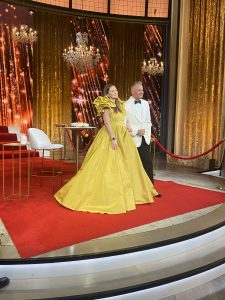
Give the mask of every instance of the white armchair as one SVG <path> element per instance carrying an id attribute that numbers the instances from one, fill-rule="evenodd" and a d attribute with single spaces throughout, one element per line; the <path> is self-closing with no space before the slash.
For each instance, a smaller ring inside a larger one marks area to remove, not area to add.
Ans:
<path id="1" fill-rule="evenodd" d="M 53 192 L 54 190 L 54 177 L 60 174 L 61 178 L 61 184 L 62 186 L 62 173 L 63 175 L 62 166 L 62 153 L 64 146 L 61 144 L 53 144 L 48 137 L 42 130 L 35 128 L 29 128 L 28 131 L 28 136 L 31 150 L 39 151 L 39 152 L 42 157 L 42 164 L 40 172 L 40 175 L 36 175 L 32 173 L 33 176 L 40 176 L 41 178 L 41 185 L 42 183 L 42 179 L 44 176 L 48 176 L 53 177 Z M 44 159 L 46 150 L 47 152 L 52 151 L 52 171 L 50 175 L 46 175 L 44 174 L 49 174 L 49 171 L 45 171 L 44 168 Z M 61 162 L 60 171 L 56 170 L 55 165 L 55 151 L 57 151 L 60 150 L 60 156 Z"/>

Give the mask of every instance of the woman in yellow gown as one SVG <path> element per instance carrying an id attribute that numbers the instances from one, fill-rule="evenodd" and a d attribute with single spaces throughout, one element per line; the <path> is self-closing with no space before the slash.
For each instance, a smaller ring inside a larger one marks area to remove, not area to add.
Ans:
<path id="1" fill-rule="evenodd" d="M 135 209 L 137 204 L 153 203 L 153 196 L 159 195 L 158 194 L 143 168 L 137 149 L 125 123 L 126 112 L 124 106 L 124 101 L 118 98 L 118 91 L 114 85 L 108 84 L 104 89 L 103 94 L 106 96 L 100 96 L 95 99 L 94 103 L 96 107 L 98 115 L 103 117 L 104 125 L 99 131 L 88 151 L 81 167 L 77 174 L 55 194 L 56 200 L 62 205 L 72 210 L 97 213 L 120 214 Z"/>

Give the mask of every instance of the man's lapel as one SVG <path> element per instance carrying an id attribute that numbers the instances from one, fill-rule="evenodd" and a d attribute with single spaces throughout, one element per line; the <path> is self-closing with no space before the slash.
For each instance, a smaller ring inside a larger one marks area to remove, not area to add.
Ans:
<path id="1" fill-rule="evenodd" d="M 142 121 L 138 113 L 135 105 L 139 105 L 140 104 L 135 104 L 134 101 L 135 100 L 132 96 L 130 99 L 131 101 L 130 106 L 133 113 L 133 114 L 137 120 L 139 124 L 141 121 Z"/>

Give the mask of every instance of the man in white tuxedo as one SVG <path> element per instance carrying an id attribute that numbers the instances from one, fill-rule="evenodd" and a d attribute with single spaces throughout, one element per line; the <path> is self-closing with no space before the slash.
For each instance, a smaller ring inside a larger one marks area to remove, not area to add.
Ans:
<path id="1" fill-rule="evenodd" d="M 131 87 L 131 96 L 125 103 L 125 108 L 127 112 L 127 126 L 132 136 L 135 143 L 141 159 L 144 168 L 149 177 L 154 185 L 153 171 L 153 167 L 151 155 L 150 151 L 151 129 L 152 124 L 151 122 L 151 118 L 149 105 L 147 101 L 142 99 L 143 95 L 144 95 L 143 86 L 141 81 L 135 81 Z"/>

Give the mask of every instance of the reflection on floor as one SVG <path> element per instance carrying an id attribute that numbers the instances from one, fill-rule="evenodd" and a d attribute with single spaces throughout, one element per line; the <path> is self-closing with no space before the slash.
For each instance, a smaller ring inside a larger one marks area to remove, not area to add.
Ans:
<path id="1" fill-rule="evenodd" d="M 166 165 L 165 161 L 159 159 L 156 164 L 155 179 L 158 179 L 168 181 L 173 181 L 178 183 L 201 188 L 208 189 L 220 192 L 217 188 L 219 184 L 224 183 L 225 179 L 201 174 L 200 170 L 187 168 L 182 167 L 182 168 Z M 121 236 L 125 236 L 131 234 L 149 231 L 182 223 L 199 217 L 205 215 L 219 207 L 221 204 L 213 206 L 174 217 L 162 220 L 152 223 L 117 233 L 103 237 L 98 239 L 104 240 L 105 238 L 106 241 L 112 237 Z M 0 237 L 1 241 L 0 254 L 0 259 L 9 258 L 19 258 L 19 255 L 2 222 L 0 220 Z M 73 253 L 74 246 L 71 246 L 60 250 L 60 255 L 58 250 L 49 252 L 50 257 L 51 256 L 63 255 L 65 250 L 65 255 L 69 253 Z M 49 256 L 46 254 L 42 256 Z"/>

